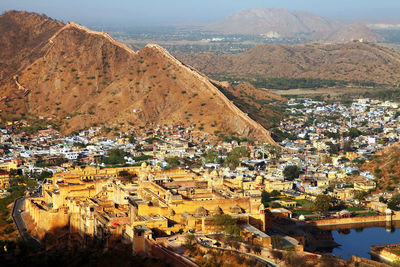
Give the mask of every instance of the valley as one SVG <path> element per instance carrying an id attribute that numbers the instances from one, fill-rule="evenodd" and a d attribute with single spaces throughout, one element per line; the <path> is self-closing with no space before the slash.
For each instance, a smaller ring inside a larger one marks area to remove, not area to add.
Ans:
<path id="1" fill-rule="evenodd" d="M 5 9 L 0 18 L 0 261 L 7 266 L 185 266 L 192 267 L 255 266 L 319 266 L 374 266 L 385 267 L 400 261 L 393 234 L 400 221 L 400 83 L 399 18 L 334 18 L 316 13 L 285 8 L 253 7 L 248 3 L 231 2 L 222 8 L 220 2 L 183 3 L 113 2 L 108 6 L 99 0 L 94 8 L 83 1 L 71 14 L 72 3 L 51 3 L 64 14 L 47 9 L 56 19 L 41 13 Z M 198 16 L 206 6 L 207 11 L 203 18 Z"/>

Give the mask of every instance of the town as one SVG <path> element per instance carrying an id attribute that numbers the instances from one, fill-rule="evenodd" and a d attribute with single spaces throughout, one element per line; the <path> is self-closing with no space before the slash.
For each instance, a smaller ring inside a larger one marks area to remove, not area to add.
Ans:
<path id="1" fill-rule="evenodd" d="M 396 198 L 398 180 L 383 188 L 377 181 L 380 171 L 363 169 L 363 164 L 373 159 L 380 152 L 398 141 L 400 132 L 398 104 L 371 99 L 357 99 L 348 104 L 294 97 L 287 102 L 285 111 L 288 115 L 272 132 L 277 146 L 231 136 L 218 136 L 178 125 L 158 125 L 146 127 L 132 127 L 131 132 L 111 134 L 106 128 L 92 127 L 65 137 L 45 118 L 40 118 L 40 128 L 30 125 L 24 120 L 9 122 L 0 129 L 0 187 L 3 200 L 20 197 L 15 202 L 13 216 L 17 229 L 2 224 L 0 230 L 7 234 L 17 230 L 36 246 L 55 247 L 67 239 L 71 247 L 83 247 L 95 244 L 109 249 L 121 242 L 130 243 L 133 255 L 140 253 L 165 259 L 172 264 L 187 266 L 199 261 L 201 251 L 194 249 L 195 242 L 208 249 L 229 248 L 241 253 L 243 257 L 260 264 L 279 265 L 294 259 L 275 251 L 296 252 L 310 262 L 321 260 L 322 255 L 313 253 L 338 245 L 327 230 L 322 230 L 326 225 L 368 221 L 382 221 L 390 224 L 398 216 Z"/>

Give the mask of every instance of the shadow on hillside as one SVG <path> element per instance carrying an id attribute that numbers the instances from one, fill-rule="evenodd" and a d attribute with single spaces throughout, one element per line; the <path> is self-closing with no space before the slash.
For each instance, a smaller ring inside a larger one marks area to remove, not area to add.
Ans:
<path id="1" fill-rule="evenodd" d="M 159 267 L 170 266 L 157 259 L 147 257 L 143 255 L 132 255 L 132 244 L 128 242 L 117 240 L 93 239 L 88 236 L 77 233 L 71 234 L 66 227 L 64 228 L 58 228 L 46 233 L 40 240 L 45 248 L 43 250 L 37 251 L 26 242 L 20 240 L 17 242 L 0 242 L 3 246 L 0 250 L 0 266 L 54 266 L 59 267 L 66 266 L 70 267 L 79 266 L 140 266 Z M 4 250 L 4 243 L 7 243 L 7 251 Z"/>

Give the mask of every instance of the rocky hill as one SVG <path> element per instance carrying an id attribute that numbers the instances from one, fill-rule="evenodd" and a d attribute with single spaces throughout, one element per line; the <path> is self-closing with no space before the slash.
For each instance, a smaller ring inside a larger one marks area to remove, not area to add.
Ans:
<path id="1" fill-rule="evenodd" d="M 313 35 L 312 39 L 317 40 L 315 41 L 322 40 L 337 43 L 343 43 L 355 40 L 361 40 L 375 43 L 384 41 L 384 38 L 380 35 L 374 32 L 363 24 L 359 23 L 354 23 L 345 26 L 333 31 L 325 32 L 319 32 Z"/>
<path id="2" fill-rule="evenodd" d="M 200 130 L 233 134 L 273 142 L 267 130 L 250 118 L 237 107 L 202 74 L 182 64 L 160 46 L 151 44 L 137 52 L 114 40 L 105 33 L 92 31 L 72 22 L 60 27 L 58 22 L 50 23 L 43 27 L 46 37 L 40 38 L 38 54 L 27 59 L 31 64 L 23 64 L 19 58 L 8 57 L 12 60 L 19 63 L 21 68 L 10 77 L 0 80 L 3 84 L 0 89 L 0 107 L 3 120 L 13 116 L 21 116 L 32 114 L 58 121 L 63 132 L 69 132 L 98 124 L 104 124 L 120 130 L 128 129 L 130 125 L 142 126 L 160 124 L 173 124 L 194 125 Z M 7 42 L 21 47 L 20 51 L 29 51 L 36 52 L 37 46 L 29 46 L 10 35 L 10 40 L 3 36 L 0 48 Z M 7 21 L 12 24 L 14 20 L 20 20 L 22 26 L 26 13 L 11 12 L 3 15 L 1 19 L 8 15 Z M 49 19 L 40 15 L 39 21 Z"/>
<path id="3" fill-rule="evenodd" d="M 290 11 L 286 9 L 278 8 L 251 8 L 239 11 L 219 21 L 206 25 L 203 30 L 225 34 L 263 35 L 267 38 L 289 38 L 300 37 L 310 41 L 337 42 L 350 42 L 348 41 L 363 39 L 370 42 L 381 42 L 385 39 L 378 34 L 367 28 L 366 24 L 346 22 L 322 17 L 310 12 L 302 11 Z"/>
<path id="4" fill-rule="evenodd" d="M 286 103 L 287 99 L 275 94 L 272 94 L 264 90 L 255 88 L 253 85 L 247 82 L 243 82 L 233 86 L 231 83 L 225 82 L 212 81 L 215 86 L 230 100 L 251 118 L 267 128 L 271 127 L 274 123 L 278 123 L 284 116 L 282 107 L 282 103 Z"/>
<path id="5" fill-rule="evenodd" d="M 47 48 L 47 42 L 50 37 L 61 28 L 64 26 L 61 22 L 48 18 L 47 16 L 34 13 L 13 11 L 9 11 L 0 16 L 0 42 L 1 46 L 0 53 L 0 84 L 5 81 L 17 72 L 38 58 L 44 55 Z"/>
<path id="6" fill-rule="evenodd" d="M 242 53 L 234 54 L 225 54 L 219 55 L 208 53 L 184 54 L 182 53 L 174 55 L 180 60 L 207 74 L 223 74 L 238 78 L 251 74 L 269 78 L 274 77 L 306 78 L 319 79 L 330 79 L 344 81 L 358 81 L 362 82 L 369 81 L 379 84 L 385 84 L 398 85 L 397 75 L 400 71 L 400 52 L 396 50 L 368 43 L 354 42 L 341 44 L 311 44 L 289 45 L 266 44 L 256 46 Z"/>
<path id="7" fill-rule="evenodd" d="M 294 36 L 300 33 L 308 33 L 315 32 L 330 31 L 334 29 L 338 26 L 336 22 L 316 15 L 308 12 L 298 11 L 291 12 L 285 9 L 271 8 L 251 8 L 239 11 L 217 22 L 211 24 L 206 27 L 207 30 L 224 33 L 235 34 L 267 34 L 271 32 L 276 33 L 282 37 Z"/>
<path id="8" fill-rule="evenodd" d="M 394 188 L 397 187 L 400 181 L 400 170 L 399 166 L 400 158 L 400 144 L 397 143 L 393 145 L 376 154 L 371 161 L 367 162 L 362 165 L 361 170 L 367 170 L 374 175 L 377 182 L 377 187 L 376 191 L 380 192 L 389 191 L 393 191 Z"/>

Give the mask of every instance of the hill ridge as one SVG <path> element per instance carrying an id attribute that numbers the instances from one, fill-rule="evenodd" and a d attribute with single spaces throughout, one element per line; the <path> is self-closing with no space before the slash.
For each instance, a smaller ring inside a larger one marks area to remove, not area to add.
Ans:
<path id="1" fill-rule="evenodd" d="M 374 44 L 357 41 L 337 44 L 322 43 L 312 43 L 293 45 L 271 44 L 263 44 L 255 46 L 246 51 L 235 54 L 214 54 L 209 52 L 195 53 L 175 53 L 174 55 L 185 64 L 189 64 L 207 75 L 224 75 L 235 80 L 250 74 L 258 77 L 247 77 L 249 81 L 256 78 L 268 79 L 273 78 L 291 78 L 298 79 L 303 78 L 320 79 L 351 82 L 355 81 L 372 82 L 379 84 L 397 85 L 397 75 L 400 71 L 400 52 L 395 50 Z"/>
<path id="2" fill-rule="evenodd" d="M 5 88 L 5 96 L 11 96 L 9 100 L 0 102 L 0 109 L 4 110 L 4 114 L 15 115 L 27 113 L 57 121 L 63 132 L 69 132 L 99 123 L 103 124 L 112 129 L 128 130 L 130 125 L 181 124 L 198 128 L 207 132 L 214 132 L 226 133 L 253 138 L 270 143 L 274 143 L 268 131 L 250 118 L 230 101 L 223 93 L 214 86 L 206 76 L 172 56 L 167 50 L 156 44 L 150 44 L 136 52 L 114 40 L 106 33 L 93 31 L 73 22 L 69 22 L 49 37 L 45 45 L 45 51 L 28 67 L 22 70 L 14 80 L 7 83 Z M 26 98 L 22 97 L 22 91 L 15 88 L 27 88 L 31 92 Z"/>
<path id="3" fill-rule="evenodd" d="M 237 116 L 238 116 L 254 127 L 259 132 L 264 134 L 269 135 L 268 131 L 258 123 L 253 120 L 246 114 L 235 105 L 219 90 L 215 86 L 211 81 L 198 71 L 196 69 L 186 65 L 174 57 L 164 48 L 159 45 L 155 44 L 149 44 L 145 47 L 154 48 L 162 52 L 166 56 L 170 58 L 174 62 L 179 65 L 185 68 L 204 82 L 209 85 L 208 89 L 213 93 L 216 93 L 224 102 L 231 111 Z M 275 143 L 271 137 L 268 141 L 271 143 Z"/>
<path id="4" fill-rule="evenodd" d="M 112 43 L 124 49 L 131 54 L 136 54 L 136 52 L 134 51 L 126 45 L 113 39 L 109 34 L 103 31 L 102 32 L 96 31 L 89 29 L 88 28 L 73 21 L 69 21 L 65 26 L 58 30 L 48 41 L 52 44 L 55 38 L 64 31 L 70 28 L 75 28 L 84 31 L 89 34 L 92 34 L 101 36 L 107 39 Z"/>

